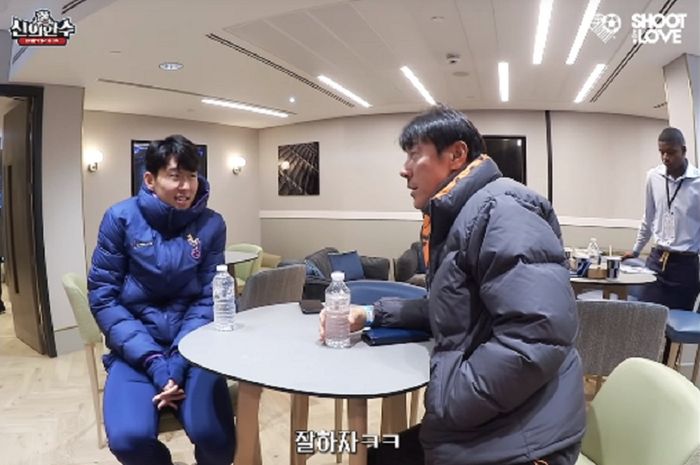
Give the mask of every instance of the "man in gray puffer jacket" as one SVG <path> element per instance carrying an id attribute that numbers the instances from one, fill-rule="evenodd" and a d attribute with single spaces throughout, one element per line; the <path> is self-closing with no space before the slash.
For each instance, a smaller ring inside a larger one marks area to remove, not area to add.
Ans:
<path id="1" fill-rule="evenodd" d="M 488 465 L 497 464 L 574 465 L 585 428 L 585 407 L 580 359 L 574 345 L 578 325 L 576 308 L 555 213 L 547 200 L 517 182 L 504 178 L 494 162 L 485 154 L 483 138 L 463 114 L 440 105 L 416 117 L 404 129 L 399 142 L 408 156 L 400 175 L 405 178 L 416 208 L 425 214 L 421 236 L 428 273 L 429 298 L 416 301 L 383 299 L 365 314 L 355 310 L 351 317 L 355 329 L 368 320 L 372 326 L 404 327 L 429 329 L 435 340 L 422 424 L 401 434 L 399 450 L 384 446 L 370 452 L 369 463 L 380 465 Z"/>

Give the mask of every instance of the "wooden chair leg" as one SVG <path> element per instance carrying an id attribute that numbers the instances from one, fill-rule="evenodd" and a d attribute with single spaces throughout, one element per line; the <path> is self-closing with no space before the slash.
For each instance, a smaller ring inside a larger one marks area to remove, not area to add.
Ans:
<path id="1" fill-rule="evenodd" d="M 594 396 L 597 395 L 597 394 L 602 386 L 603 382 L 603 376 L 599 375 L 595 376 L 595 385 Z"/>
<path id="2" fill-rule="evenodd" d="M 334 408 L 335 420 L 335 429 L 337 435 L 342 429 L 343 407 L 344 403 L 342 398 L 336 398 L 334 402 L 335 404 Z M 342 452 L 336 452 L 336 463 L 342 463 Z"/>
<path id="3" fill-rule="evenodd" d="M 421 388 L 411 392 L 410 412 L 409 421 L 409 427 L 415 426 L 417 424 L 417 420 L 418 410 L 421 392 Z"/>
<path id="4" fill-rule="evenodd" d="M 97 361 L 95 355 L 94 344 L 85 344 L 84 348 L 86 356 L 86 360 L 88 367 L 88 373 L 90 380 L 91 391 L 94 408 L 97 434 L 98 448 L 104 448 L 106 444 L 103 434 L 103 415 L 100 395 L 99 382 L 97 372 Z"/>
<path id="5" fill-rule="evenodd" d="M 698 374 L 700 367 L 700 345 L 699 343 L 695 356 L 694 365 L 692 374 L 691 381 L 693 384 L 697 384 L 698 378 Z"/>
<path id="6" fill-rule="evenodd" d="M 296 453 L 296 431 L 304 431 L 308 430 L 309 397 L 307 395 L 297 394 L 292 394 L 290 399 L 291 401 L 290 426 L 290 465 L 304 465 L 308 457 L 307 455 Z"/>
<path id="7" fill-rule="evenodd" d="M 672 342 L 670 346 L 669 351 L 668 357 L 666 361 L 667 366 L 672 367 L 670 368 L 676 369 L 676 361 L 680 347 L 680 343 Z"/>

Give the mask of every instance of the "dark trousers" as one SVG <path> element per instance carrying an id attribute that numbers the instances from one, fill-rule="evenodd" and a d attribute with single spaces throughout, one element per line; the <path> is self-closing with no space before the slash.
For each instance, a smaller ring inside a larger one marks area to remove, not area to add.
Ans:
<path id="1" fill-rule="evenodd" d="M 698 254 L 689 254 L 669 253 L 664 259 L 664 251 L 658 248 L 653 248 L 646 262 L 646 267 L 657 273 L 657 281 L 643 286 L 639 293 L 639 300 L 649 302 L 659 303 L 673 309 L 691 310 L 700 291 L 699 266 Z"/>
<path id="2" fill-rule="evenodd" d="M 419 438 L 421 424 L 419 424 L 399 434 L 399 448 L 395 449 L 393 444 L 385 444 L 376 449 L 368 449 L 368 465 L 426 465 L 422 447 Z M 578 457 L 580 449 L 580 442 L 566 448 L 548 455 L 536 460 L 513 465 L 574 465 Z"/>
<path id="3" fill-rule="evenodd" d="M 109 447 L 119 462 L 125 465 L 172 465 L 171 455 L 167 447 L 157 439 L 158 434 L 159 414 L 151 399 L 158 393 L 146 374 L 136 370 L 120 359 L 115 359 L 109 368 L 104 393 L 104 418 Z M 235 432 L 232 408 L 227 386 L 224 378 L 197 367 L 190 367 L 184 385 L 186 397 L 180 404 L 176 413 L 195 449 L 195 457 L 198 465 L 231 465 L 235 450 Z"/>

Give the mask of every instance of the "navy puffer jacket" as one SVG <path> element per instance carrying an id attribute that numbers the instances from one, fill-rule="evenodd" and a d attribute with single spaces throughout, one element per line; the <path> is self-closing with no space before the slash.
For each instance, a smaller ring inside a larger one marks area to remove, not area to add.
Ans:
<path id="1" fill-rule="evenodd" d="M 187 333 L 213 320 L 212 281 L 216 266 L 224 262 L 226 227 L 221 215 L 206 207 L 209 194 L 209 184 L 200 176 L 198 191 L 190 209 L 179 210 L 167 205 L 144 185 L 138 195 L 112 206 L 103 216 L 88 278 L 90 307 L 111 351 L 104 361 L 107 368 L 113 356 L 120 357 L 133 367 L 148 372 L 155 385 L 161 389 L 171 377 L 178 385 L 182 385 L 188 362 L 176 351 L 179 342 Z"/>
<path id="2" fill-rule="evenodd" d="M 428 465 L 505 465 L 531 462 L 581 441 L 586 426 L 581 364 L 574 343 L 578 325 L 574 296 L 569 281 L 558 221 L 548 201 L 519 183 L 502 177 L 495 163 L 483 155 L 450 180 L 428 205 L 424 230 L 429 229 L 429 298 L 416 301 L 382 300 L 377 305 L 374 325 L 416 327 L 430 329 L 437 343 L 431 357 L 430 380 L 425 399 L 426 412 L 420 435 Z"/>

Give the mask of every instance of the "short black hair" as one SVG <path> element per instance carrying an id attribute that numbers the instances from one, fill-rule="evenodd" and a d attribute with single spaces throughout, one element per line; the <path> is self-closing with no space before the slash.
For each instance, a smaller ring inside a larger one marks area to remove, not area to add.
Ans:
<path id="1" fill-rule="evenodd" d="M 402 149 L 407 152 L 419 143 L 432 143 L 439 154 L 447 147 L 460 140 L 466 143 L 469 150 L 468 161 L 474 160 L 485 151 L 485 143 L 480 133 L 470 120 L 462 113 L 444 105 L 439 104 L 412 119 L 403 129 L 399 139 L 399 143 Z"/>
<path id="2" fill-rule="evenodd" d="M 668 127 L 663 129 L 658 138 L 658 142 L 665 142 L 670 144 L 677 145 L 685 146 L 685 140 L 683 135 L 681 131 L 674 127 Z"/>
<path id="3" fill-rule="evenodd" d="M 200 158 L 195 144 L 185 137 L 181 135 L 172 135 L 160 141 L 153 141 L 149 146 L 145 155 L 145 162 L 146 170 L 154 175 L 158 174 L 159 170 L 167 166 L 171 158 L 175 160 L 178 169 L 194 172 L 198 172 L 199 160 Z"/>

